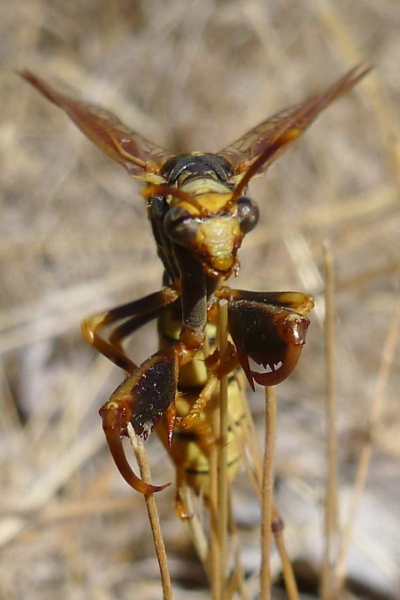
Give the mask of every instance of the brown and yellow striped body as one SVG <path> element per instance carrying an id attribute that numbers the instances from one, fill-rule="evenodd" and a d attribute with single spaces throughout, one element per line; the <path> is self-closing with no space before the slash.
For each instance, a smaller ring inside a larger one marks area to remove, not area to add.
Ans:
<path id="1" fill-rule="evenodd" d="M 218 442 L 215 430 L 215 414 L 219 407 L 219 386 L 199 416 L 191 421 L 187 427 L 180 426 L 179 421 L 190 414 L 209 378 L 204 349 L 202 347 L 191 362 L 181 368 L 178 383 L 178 393 L 175 401 L 177 414 L 177 422 L 175 426 L 171 446 L 168 442 L 167 425 L 162 418 L 155 429 L 168 452 L 176 468 L 176 489 L 178 494 L 183 485 L 187 485 L 207 502 L 210 492 L 210 453 Z M 239 446 L 242 442 L 240 433 L 243 422 L 248 416 L 244 406 L 246 399 L 246 384 L 243 372 L 238 367 L 228 376 L 228 409 L 230 424 L 228 428 L 227 447 L 228 477 L 229 483 L 233 480 L 239 468 L 242 454 Z M 173 316 L 173 310 L 167 310 L 159 320 L 160 349 L 177 342 L 181 326 L 181 321 Z M 215 347 L 216 326 L 212 323 L 207 323 L 206 333 L 211 353 Z M 181 510 L 177 501 L 177 510 Z"/>

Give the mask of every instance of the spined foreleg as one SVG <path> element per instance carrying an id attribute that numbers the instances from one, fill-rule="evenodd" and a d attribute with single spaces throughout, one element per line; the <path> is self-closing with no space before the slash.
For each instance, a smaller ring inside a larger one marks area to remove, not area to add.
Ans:
<path id="1" fill-rule="evenodd" d="M 146 484 L 133 472 L 126 458 L 122 443 L 121 437 L 127 436 L 127 424 L 131 423 L 136 433 L 145 437 L 152 430 L 162 414 L 166 412 L 171 437 L 175 418 L 174 404 L 179 366 L 183 354 L 180 344 L 157 353 L 138 366 L 127 356 L 122 347 L 123 340 L 147 322 L 157 317 L 161 311 L 178 298 L 179 294 L 174 289 L 168 288 L 139 300 L 90 317 L 82 324 L 82 330 L 87 341 L 118 366 L 128 372 L 128 376 L 114 392 L 108 401 L 100 410 L 103 422 L 103 427 L 110 450 L 118 469 L 128 484 L 141 493 L 148 495 L 165 487 Z M 108 326 L 110 330 L 108 337 L 103 334 Z"/>
<path id="2" fill-rule="evenodd" d="M 215 299 L 224 298 L 228 300 L 228 329 L 236 348 L 238 359 L 253 390 L 255 381 L 264 386 L 275 385 L 283 381 L 291 374 L 297 363 L 306 340 L 306 334 L 310 322 L 306 315 L 313 309 L 314 303 L 312 296 L 296 292 L 251 292 L 223 287 L 216 291 L 214 295 Z M 249 359 L 261 366 L 266 370 L 260 371 L 251 369 Z M 210 316 L 215 309 L 216 302 L 210 305 Z"/>

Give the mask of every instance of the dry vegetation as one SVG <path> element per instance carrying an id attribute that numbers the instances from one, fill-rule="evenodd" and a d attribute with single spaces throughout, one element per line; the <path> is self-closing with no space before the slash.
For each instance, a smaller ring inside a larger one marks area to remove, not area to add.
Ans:
<path id="1" fill-rule="evenodd" d="M 120 480 L 106 448 L 97 411 L 123 375 L 83 343 L 78 324 L 86 314 L 159 289 L 161 272 L 137 185 L 75 130 L 65 116 L 16 76 L 14 69 L 28 68 L 53 81 L 62 80 L 84 96 L 111 109 L 145 136 L 178 151 L 198 149 L 217 150 L 272 113 L 324 87 L 361 60 L 373 61 L 376 71 L 351 94 L 330 108 L 299 143 L 251 188 L 261 208 L 262 222 L 241 251 L 242 271 L 237 286 L 252 289 L 298 289 L 314 294 L 319 301 L 299 370 L 278 391 L 277 500 L 286 523 L 289 550 L 296 563 L 302 588 L 315 598 L 315 572 L 320 568 L 323 544 L 322 500 L 325 487 L 325 426 L 323 405 L 326 385 L 322 324 L 323 240 L 330 240 L 337 276 L 336 311 L 340 516 L 346 522 L 356 469 L 363 445 L 372 438 L 372 460 L 357 516 L 347 570 L 354 598 L 399 598 L 400 583 L 399 347 L 383 352 L 396 309 L 399 280 L 399 188 L 400 10 L 397 0 L 309 3 L 254 0 L 82 0 L 64 1 L 24 0 L 2 4 L 0 9 L 1 105 L 1 201 L 0 286 L 1 404 L 0 597 L 5 600 L 160 599 L 159 578 L 143 500 Z M 191 547 L 185 525 L 177 521 L 173 511 L 173 491 L 157 496 L 176 599 L 209 599 L 205 576 Z M 246 573 L 250 576 L 258 560 L 259 512 L 245 474 L 235 483 L 234 498 Z M 155 482 L 162 482 L 174 473 L 156 438 L 147 444 Z M 148 327 L 132 347 L 136 360 L 143 360 L 157 346 L 154 328 Z M 251 406 L 257 422 L 263 423 L 264 396 L 251 394 Z M 369 411 L 374 397 L 382 401 L 370 420 Z M 389 366 L 387 384 L 381 362 Z"/>

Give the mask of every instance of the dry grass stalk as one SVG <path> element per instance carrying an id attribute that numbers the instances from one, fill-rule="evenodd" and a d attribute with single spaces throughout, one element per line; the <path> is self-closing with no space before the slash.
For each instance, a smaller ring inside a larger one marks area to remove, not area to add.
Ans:
<path id="1" fill-rule="evenodd" d="M 325 341 L 326 363 L 326 382 L 327 386 L 325 403 L 327 431 L 327 446 L 326 450 L 327 460 L 327 481 L 325 503 L 325 544 L 321 585 L 322 600 L 334 600 L 336 587 L 334 578 L 337 546 L 338 522 L 338 509 L 337 504 L 338 496 L 337 473 L 337 424 L 336 373 L 335 320 L 336 316 L 334 300 L 335 290 L 333 257 L 329 245 L 326 241 L 324 245 L 325 287 Z"/>
<path id="2" fill-rule="evenodd" d="M 164 600 L 172 600 L 173 597 L 172 590 L 171 580 L 168 567 L 168 561 L 155 499 L 154 494 L 151 494 L 144 497 L 154 542 L 154 545 L 160 570 L 162 590 Z M 143 443 L 134 431 L 132 426 L 129 422 L 128 427 L 128 434 L 139 468 L 142 480 L 147 483 L 151 484 L 151 476 L 149 464 Z"/>
<path id="3" fill-rule="evenodd" d="M 225 590 L 227 586 L 227 547 L 229 492 L 228 465 L 228 424 L 229 420 L 228 407 L 228 378 L 226 374 L 220 381 L 219 392 L 219 424 L 218 445 L 218 540 L 220 551 L 220 571 L 221 589 Z M 218 342 L 221 363 L 223 363 L 228 351 L 228 302 L 222 299 L 219 303 Z M 221 600 L 225 598 L 225 591 L 221 596 Z"/>
<path id="4" fill-rule="evenodd" d="M 264 451 L 261 506 L 261 517 L 262 521 L 261 534 L 261 557 L 260 594 L 261 600 L 271 600 L 271 586 L 272 588 L 270 561 L 272 533 L 273 511 L 274 458 L 275 454 L 276 422 L 276 399 L 275 388 L 266 388 L 266 404 L 265 427 Z"/>
<path id="5" fill-rule="evenodd" d="M 299 600 L 299 593 L 293 568 L 293 566 L 287 551 L 284 539 L 284 527 L 278 511 L 275 505 L 273 506 L 272 521 L 272 529 L 276 546 L 279 554 L 282 565 L 282 574 L 288 599 L 291 600 Z"/>
<path id="6" fill-rule="evenodd" d="M 209 544 L 210 554 L 211 594 L 212 600 L 221 600 L 223 589 L 221 578 L 221 550 L 219 542 L 218 499 L 218 447 L 216 443 L 211 449 L 209 457 L 210 473 L 210 490 L 209 507 L 210 523 Z M 218 414 L 215 410 L 214 419 L 214 423 L 215 439 L 217 439 L 218 425 Z"/>
<path id="7" fill-rule="evenodd" d="M 378 127 L 382 142 L 382 145 L 387 155 L 388 161 L 393 171 L 393 174 L 398 188 L 400 185 L 400 152 L 398 141 L 396 117 L 386 99 L 383 87 L 378 77 L 375 76 L 370 78 L 367 84 L 373 108 L 373 113 Z M 318 5 L 318 11 L 323 25 L 332 37 L 336 39 L 338 47 L 347 60 L 354 61 L 358 61 L 363 59 L 363 54 L 352 38 L 347 26 L 332 3 L 332 0 L 326 0 L 324 4 Z"/>
<path id="8" fill-rule="evenodd" d="M 180 490 L 180 496 L 186 513 L 189 517 L 186 522 L 189 530 L 191 539 L 194 545 L 197 554 L 210 581 L 211 579 L 210 553 L 209 540 L 197 513 L 196 512 L 192 500 L 192 494 L 190 489 L 186 486 L 185 488 Z"/>
<path id="9" fill-rule="evenodd" d="M 381 415 L 390 372 L 393 366 L 394 352 L 399 339 L 400 321 L 400 301 L 398 300 L 395 306 L 393 317 L 390 323 L 385 343 L 382 352 L 381 362 L 377 376 L 368 419 L 368 435 L 361 449 L 351 501 L 349 512 L 341 535 L 335 574 L 336 579 L 335 584 L 336 588 L 335 592 L 337 596 L 341 594 L 345 583 L 346 573 L 346 565 L 350 546 L 353 536 L 358 512 L 365 487 L 373 451 L 373 433 L 379 422 Z"/>

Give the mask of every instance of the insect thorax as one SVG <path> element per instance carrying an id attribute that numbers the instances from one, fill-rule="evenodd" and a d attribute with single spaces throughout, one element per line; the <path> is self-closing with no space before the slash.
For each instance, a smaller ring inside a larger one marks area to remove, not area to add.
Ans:
<path id="1" fill-rule="evenodd" d="M 178 155 L 168 160 L 164 165 L 160 173 L 165 178 L 169 185 L 175 185 L 179 182 L 183 182 L 189 178 L 207 178 L 225 183 L 234 175 L 234 171 L 230 163 L 220 156 L 216 154 L 206 153 L 198 153 L 195 152 L 191 153 Z"/>

